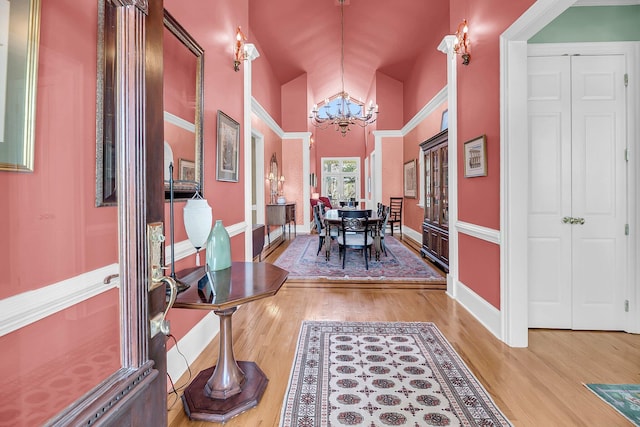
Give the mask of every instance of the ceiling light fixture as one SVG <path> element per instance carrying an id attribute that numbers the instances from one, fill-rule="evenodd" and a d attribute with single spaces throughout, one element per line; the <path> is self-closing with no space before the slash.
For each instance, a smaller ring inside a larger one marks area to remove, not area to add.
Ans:
<path id="1" fill-rule="evenodd" d="M 346 136 L 352 125 L 357 125 L 361 127 L 365 127 L 376 120 L 378 112 L 378 106 L 371 101 L 364 113 L 364 105 L 358 102 L 353 102 L 344 88 L 344 4 L 346 0 L 337 0 L 340 4 L 341 14 L 341 92 L 334 96 L 331 101 L 338 99 L 338 101 L 330 104 L 330 98 L 325 99 L 321 112 L 318 107 L 315 103 L 309 117 L 313 125 L 321 129 L 324 129 L 332 125 L 341 132 L 342 136 Z"/>
<path id="2" fill-rule="evenodd" d="M 462 58 L 462 65 L 468 65 L 470 61 L 470 41 L 469 37 L 467 20 L 465 18 L 459 25 L 456 34 L 456 42 L 454 45 L 454 50 L 456 54 L 460 54 Z"/>

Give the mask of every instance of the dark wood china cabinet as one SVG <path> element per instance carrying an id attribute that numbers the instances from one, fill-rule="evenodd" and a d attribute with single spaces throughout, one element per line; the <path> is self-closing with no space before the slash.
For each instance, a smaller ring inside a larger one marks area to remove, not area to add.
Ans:
<path id="1" fill-rule="evenodd" d="M 448 273 L 449 268 L 449 246 L 448 219 L 449 215 L 448 186 L 448 129 L 437 134 L 420 144 L 424 158 L 424 171 L 425 175 L 424 196 L 425 215 L 422 226 L 423 232 L 421 254 Z"/>

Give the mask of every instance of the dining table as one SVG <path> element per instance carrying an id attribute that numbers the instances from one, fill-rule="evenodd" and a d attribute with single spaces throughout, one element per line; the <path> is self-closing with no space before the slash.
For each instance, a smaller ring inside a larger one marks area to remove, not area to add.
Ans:
<path id="1" fill-rule="evenodd" d="M 331 230 L 336 229 L 340 230 L 342 223 L 342 211 L 353 210 L 367 211 L 369 227 L 372 232 L 373 242 L 372 244 L 375 252 L 376 261 L 378 261 L 380 256 L 381 250 L 380 225 L 383 219 L 370 210 L 357 209 L 344 207 L 339 209 L 332 209 L 326 210 L 323 220 L 325 228 L 324 227 L 325 237 L 324 241 L 325 251 L 325 255 L 327 262 L 330 258 L 331 250 L 331 243 L 332 239 Z M 336 237 L 335 233 L 332 237 Z"/>

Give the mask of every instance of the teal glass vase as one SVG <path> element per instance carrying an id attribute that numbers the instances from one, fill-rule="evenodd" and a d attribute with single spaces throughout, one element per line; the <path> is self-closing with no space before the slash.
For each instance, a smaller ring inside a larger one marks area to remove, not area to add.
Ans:
<path id="1" fill-rule="evenodd" d="M 211 231 L 207 242 L 206 251 L 206 259 L 207 265 L 210 271 L 216 271 L 225 269 L 231 267 L 231 257 L 230 240 L 229 235 L 223 225 L 221 220 L 216 220 L 215 224 Z"/>

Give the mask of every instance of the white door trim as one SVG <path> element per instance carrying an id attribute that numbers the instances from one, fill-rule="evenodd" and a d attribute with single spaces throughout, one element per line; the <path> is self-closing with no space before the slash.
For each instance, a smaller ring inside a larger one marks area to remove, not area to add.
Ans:
<path id="1" fill-rule="evenodd" d="M 538 0 L 509 28 L 500 37 L 501 87 L 501 228 L 503 235 L 501 250 L 501 262 L 502 340 L 510 346 L 523 347 L 528 346 L 527 277 L 527 219 L 528 170 L 526 154 L 527 134 L 527 40 L 574 3 L 574 0 Z M 637 109 L 638 89 L 636 79 L 638 64 L 638 43 L 621 43 L 629 45 L 633 58 L 628 65 L 630 77 L 628 114 L 629 142 L 636 131 L 634 123 Z M 640 332 L 640 323 L 637 305 L 640 300 L 636 277 L 640 274 L 640 266 L 636 266 L 629 276 L 630 311 L 627 332 Z M 628 203 L 633 211 L 629 215 L 631 229 L 635 230 L 640 222 L 636 205 L 638 198 L 637 169 L 634 165 L 640 158 L 639 154 L 632 150 L 634 162 L 629 163 L 630 195 L 633 199 Z M 638 239 L 631 233 L 629 245 L 629 259 L 636 259 L 638 251 Z"/>

